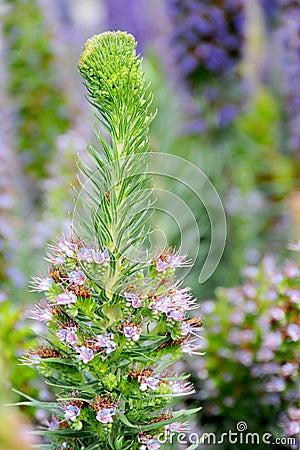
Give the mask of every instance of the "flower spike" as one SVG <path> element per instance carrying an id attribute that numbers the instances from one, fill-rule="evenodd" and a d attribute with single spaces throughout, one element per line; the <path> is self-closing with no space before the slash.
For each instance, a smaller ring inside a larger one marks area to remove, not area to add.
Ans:
<path id="1" fill-rule="evenodd" d="M 58 400 L 49 407 L 52 415 L 46 423 L 53 449 L 67 448 L 73 450 L 92 448 L 107 449 L 155 449 L 160 447 L 158 436 L 162 433 L 184 432 L 187 428 L 186 418 L 190 411 L 173 411 L 171 405 L 172 398 L 193 394 L 194 388 L 185 376 L 178 377 L 171 365 L 185 353 L 199 355 L 200 319 L 188 316 L 198 306 L 189 289 L 180 285 L 176 278 L 176 269 L 187 264 L 186 257 L 171 249 L 138 259 L 149 229 L 147 223 L 150 206 L 145 208 L 140 199 L 147 202 L 151 193 L 147 171 L 148 158 L 149 125 L 153 117 L 149 110 L 152 98 L 143 72 L 141 58 L 135 53 L 136 43 L 133 35 L 118 31 L 93 36 L 85 45 L 78 66 L 85 83 L 90 101 L 96 109 L 101 127 L 96 133 L 100 140 L 101 150 L 88 145 L 87 150 L 92 162 L 91 167 L 80 161 L 80 182 L 83 188 L 78 195 L 71 237 L 64 236 L 51 247 L 47 256 L 50 266 L 47 277 L 33 278 L 32 288 L 45 296 L 31 313 L 31 318 L 46 323 L 49 332 L 46 343 L 30 350 L 23 358 L 24 363 L 33 366 L 57 388 Z"/>

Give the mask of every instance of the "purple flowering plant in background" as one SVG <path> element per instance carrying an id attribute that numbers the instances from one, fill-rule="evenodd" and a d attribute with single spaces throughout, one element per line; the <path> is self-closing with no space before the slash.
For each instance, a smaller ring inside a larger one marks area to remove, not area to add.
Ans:
<path id="1" fill-rule="evenodd" d="M 234 423 L 244 420 L 248 425 L 249 431 L 262 432 L 272 430 L 276 435 L 297 438 L 300 432 L 299 362 L 300 350 L 300 264 L 290 259 L 278 265 L 275 256 L 266 256 L 259 265 L 245 267 L 242 272 L 245 281 L 240 286 L 217 289 L 217 301 L 205 301 L 202 305 L 202 312 L 206 319 L 206 333 L 207 351 L 206 358 L 199 361 L 195 369 L 200 381 L 200 390 L 198 396 L 203 404 L 204 411 L 203 418 L 211 423 Z M 300 248 L 297 243 L 292 249 Z"/>
<path id="2" fill-rule="evenodd" d="M 285 115 L 286 123 L 287 127 L 286 131 L 287 135 L 287 147 L 292 153 L 298 164 L 298 171 L 300 162 L 299 154 L 300 144 L 300 96 L 299 92 L 300 74 L 300 7 L 299 2 L 290 0 L 280 2 L 280 13 L 279 26 L 276 35 L 281 50 L 280 59 L 280 66 L 282 73 L 283 94 L 286 102 Z"/>
<path id="3" fill-rule="evenodd" d="M 190 116 L 195 119 L 191 122 L 191 132 L 202 132 L 212 127 L 222 128 L 228 126 L 234 119 L 238 112 L 240 81 L 238 74 L 238 66 L 242 59 L 245 36 L 245 12 L 242 0 L 225 0 L 219 1 L 201 0 L 166 0 L 167 8 L 171 23 L 171 30 L 170 42 L 176 63 L 182 80 L 194 99 L 190 108 Z"/>

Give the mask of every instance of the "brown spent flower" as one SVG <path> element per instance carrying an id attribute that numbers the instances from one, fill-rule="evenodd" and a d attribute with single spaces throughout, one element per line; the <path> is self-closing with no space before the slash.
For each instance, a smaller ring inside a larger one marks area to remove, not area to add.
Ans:
<path id="1" fill-rule="evenodd" d="M 57 267 L 52 267 L 49 273 L 49 275 L 56 283 L 60 283 L 65 281 L 67 279 L 67 275 L 63 273 L 61 269 Z"/>
<path id="2" fill-rule="evenodd" d="M 67 401 L 68 405 L 76 406 L 80 409 L 84 406 L 86 405 L 84 401 L 78 399 L 78 398 L 80 395 L 81 394 L 77 391 L 73 391 L 66 394 L 68 399 Z M 59 400 L 63 400 L 65 399 L 61 399 Z"/>
<path id="3" fill-rule="evenodd" d="M 43 359 L 52 358 L 61 358 L 63 357 L 59 351 L 59 350 L 46 347 L 43 347 L 33 350 L 33 354 L 37 355 L 38 356 Z"/>
<path id="4" fill-rule="evenodd" d="M 165 342 L 161 344 L 156 348 L 156 352 L 157 352 L 167 347 L 176 345 L 180 345 L 184 343 L 186 339 L 186 337 L 176 340 L 170 339 Z"/>
<path id="5" fill-rule="evenodd" d="M 202 317 L 195 317 L 190 319 L 189 319 L 185 322 L 188 324 L 192 326 L 196 326 L 201 324 L 202 322 Z"/>
<path id="6" fill-rule="evenodd" d="M 128 379 L 130 382 L 132 378 L 139 380 L 142 377 L 149 377 L 153 375 L 153 369 L 151 368 L 144 368 L 146 369 L 138 370 L 132 370 L 128 371 Z"/>
<path id="7" fill-rule="evenodd" d="M 99 395 L 96 395 L 95 399 L 91 402 L 89 404 L 95 412 L 97 412 L 105 408 L 111 408 L 115 406 L 111 401 L 109 398 L 103 398 Z"/>
<path id="8" fill-rule="evenodd" d="M 77 286 L 71 286 L 70 289 L 77 297 L 89 298 L 93 295 L 92 294 L 91 290 L 81 285 Z"/>
<path id="9" fill-rule="evenodd" d="M 160 414 L 162 415 L 153 419 L 149 422 L 146 423 L 148 424 L 157 423 L 163 421 L 171 419 L 174 417 L 171 413 L 167 415 L 168 414 L 162 413 L 164 414 Z"/>

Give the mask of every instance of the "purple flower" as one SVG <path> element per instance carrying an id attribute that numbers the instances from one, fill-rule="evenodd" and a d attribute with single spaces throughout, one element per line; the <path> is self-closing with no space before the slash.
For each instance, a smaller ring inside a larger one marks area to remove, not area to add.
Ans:
<path id="1" fill-rule="evenodd" d="M 290 406 L 286 412 L 282 415 L 281 425 L 287 435 L 291 436 L 296 435 L 296 437 L 299 435 L 300 431 L 300 407 Z"/>
<path id="2" fill-rule="evenodd" d="M 177 309 L 171 309 L 171 310 L 167 312 L 167 316 L 169 320 L 170 319 L 177 321 L 181 321 L 183 320 L 185 315 L 184 312 L 184 311 Z"/>
<path id="3" fill-rule="evenodd" d="M 201 311 L 202 309 L 203 314 L 210 314 L 215 311 L 216 306 L 214 302 L 212 301 L 204 301 L 201 306 Z"/>
<path id="4" fill-rule="evenodd" d="M 277 41 L 281 57 L 279 64 L 282 68 L 283 82 L 281 87 L 286 101 L 286 119 L 287 127 L 286 131 L 289 137 L 288 146 L 290 151 L 295 152 L 296 159 L 300 146 L 299 124 L 300 118 L 299 112 L 300 98 L 298 94 L 298 87 L 300 79 L 300 51 L 299 28 L 300 11 L 298 2 L 291 1 L 283 4 L 280 16 L 280 27 L 277 33 Z M 297 244 L 293 244 L 288 247 L 297 251 Z"/>
<path id="5" fill-rule="evenodd" d="M 282 336 L 280 331 L 275 331 L 277 332 L 270 332 L 266 334 L 265 335 L 263 339 L 263 346 L 267 347 L 271 349 L 275 349 L 282 344 Z"/>
<path id="6" fill-rule="evenodd" d="M 286 434 L 291 436 L 296 435 L 298 435 L 300 432 L 300 421 L 296 422 L 297 421 L 290 421 L 285 424 L 285 428 Z"/>
<path id="7" fill-rule="evenodd" d="M 243 54 L 244 32 L 245 15 L 243 1 L 238 0 L 233 4 L 224 1 L 218 2 L 214 0 L 206 1 L 201 1 L 167 0 L 168 10 L 171 21 L 170 43 L 174 57 L 181 72 L 180 77 L 183 81 L 183 85 L 190 94 L 191 99 L 186 109 L 194 124 L 198 122 L 206 125 L 202 130 L 198 126 L 198 131 L 203 133 L 208 127 L 221 127 L 228 126 L 235 118 L 237 114 L 237 102 L 240 97 L 235 95 L 232 88 L 233 82 L 237 84 L 237 68 Z M 206 77 L 211 80 L 210 84 L 220 85 L 213 96 L 208 93 Z M 193 99 L 196 94 L 202 98 L 201 111 L 198 104 Z M 203 78 L 203 72 L 208 75 Z M 227 92 L 224 96 L 224 87 Z M 193 108 L 195 112 L 189 112 Z M 218 79 L 218 83 L 213 82 Z"/>
<path id="8" fill-rule="evenodd" d="M 107 333 L 104 335 L 98 335 L 96 338 L 96 343 L 99 347 L 103 348 L 106 354 L 108 355 L 114 351 L 116 350 L 116 345 L 114 341 L 113 342 L 114 336 L 114 334 L 112 333 Z"/>
<path id="9" fill-rule="evenodd" d="M 188 422 L 181 423 L 177 422 L 172 422 L 174 423 L 169 424 L 164 427 L 166 431 L 171 432 L 180 433 L 184 433 L 188 431 L 189 429 Z"/>
<path id="10" fill-rule="evenodd" d="M 70 291 L 66 291 L 66 292 L 59 294 L 56 299 L 56 303 L 59 305 L 70 305 L 76 303 L 77 297 L 74 293 Z"/>
<path id="11" fill-rule="evenodd" d="M 145 391 L 148 389 L 155 391 L 157 390 L 160 383 L 160 380 L 157 378 L 150 376 L 148 377 L 141 377 L 140 382 L 140 389 L 141 391 Z"/>
<path id="12" fill-rule="evenodd" d="M 77 244 L 74 243 L 67 240 L 62 240 L 61 242 L 60 240 L 57 246 L 57 249 L 68 257 L 71 258 L 75 258 L 78 248 Z"/>
<path id="13" fill-rule="evenodd" d="M 80 410 L 77 406 L 69 405 L 64 407 L 65 417 L 66 420 L 70 420 L 73 422 L 75 422 L 77 418 L 80 414 Z"/>
<path id="14" fill-rule="evenodd" d="M 229 333 L 228 340 L 231 343 L 235 345 L 239 345 L 243 343 L 248 343 L 254 340 L 255 338 L 255 333 L 254 331 L 249 329 L 243 330 L 237 328 L 233 328 Z"/>
<path id="15" fill-rule="evenodd" d="M 114 407 L 112 408 L 105 408 L 101 409 L 97 412 L 96 419 L 100 422 L 104 424 L 111 423 L 113 422 L 113 415 L 117 414 L 116 413 L 116 408 Z"/>
<path id="16" fill-rule="evenodd" d="M 298 325 L 294 324 L 288 324 L 286 331 L 288 336 L 290 337 L 293 342 L 297 342 L 300 338 L 300 328 Z"/>
<path id="17" fill-rule="evenodd" d="M 180 345 L 183 353 L 186 353 L 191 356 L 194 355 L 201 355 L 204 353 L 199 351 L 203 349 L 202 348 L 202 344 L 200 344 L 200 340 L 198 337 L 192 340 L 186 341 Z"/>
<path id="18" fill-rule="evenodd" d="M 64 342 L 66 338 L 66 333 L 67 333 L 66 329 L 63 329 L 59 330 L 56 334 L 56 335 L 62 343 L 63 342 Z"/>
<path id="19" fill-rule="evenodd" d="M 139 437 L 139 441 L 142 445 L 141 444 L 140 450 L 158 450 L 161 446 L 162 444 L 156 439 L 152 437 L 151 437 L 141 436 L 143 437 Z"/>
<path id="20" fill-rule="evenodd" d="M 250 367 L 253 361 L 253 357 L 251 352 L 249 350 L 243 349 L 239 349 L 233 352 L 233 358 L 237 361 L 241 363 L 243 365 L 247 367 Z"/>
<path id="21" fill-rule="evenodd" d="M 272 361 L 273 362 L 269 362 L 263 365 L 263 374 L 267 375 L 274 374 L 278 374 L 280 370 L 280 368 L 278 364 L 276 362 Z"/>
<path id="22" fill-rule="evenodd" d="M 179 324 L 179 326 L 181 333 L 182 336 L 187 336 L 192 334 L 197 336 L 197 334 L 195 333 L 202 331 L 202 327 L 198 326 L 200 322 L 198 324 L 197 320 L 195 323 L 193 320 L 188 320 Z"/>
<path id="23" fill-rule="evenodd" d="M 93 257 L 94 262 L 97 264 L 102 264 L 103 266 L 107 266 L 110 261 L 110 257 L 109 253 L 107 249 L 106 249 L 102 252 L 94 250 L 92 251 Z"/>
<path id="24" fill-rule="evenodd" d="M 188 292 L 189 290 L 188 288 L 180 289 L 175 288 L 170 290 L 164 295 L 157 297 L 154 301 L 150 303 L 149 308 L 154 310 L 155 312 L 159 311 L 165 313 L 170 320 L 180 321 L 183 320 L 185 311 L 187 311 L 198 307 Z"/>
<path id="25" fill-rule="evenodd" d="M 236 309 L 235 309 L 230 316 L 230 321 L 231 321 L 233 325 L 237 325 L 242 324 L 245 318 L 245 313 L 243 311 Z"/>
<path id="26" fill-rule="evenodd" d="M 171 387 L 172 394 L 189 395 L 195 393 L 195 390 L 192 384 L 183 380 L 178 380 L 180 381 L 170 381 L 169 383 L 170 389 Z"/>
<path id="27" fill-rule="evenodd" d="M 126 0 L 106 0 L 102 3 L 106 6 L 106 25 L 107 29 L 116 30 L 126 30 L 137 38 L 138 46 L 138 52 L 144 49 L 149 44 L 153 42 L 156 28 L 153 22 L 151 3 L 147 0 L 132 0 L 129 2 Z M 160 20 L 164 20 L 162 17 Z"/>
<path id="28" fill-rule="evenodd" d="M 300 290 L 295 290 L 289 289 L 286 294 L 289 296 L 292 302 L 293 303 L 297 304 L 300 303 Z"/>
<path id="29" fill-rule="evenodd" d="M 131 306 L 135 308 L 139 308 L 141 306 L 142 302 L 141 300 L 136 294 L 128 292 L 124 292 L 124 296 L 127 301 L 127 306 Z"/>
<path id="30" fill-rule="evenodd" d="M 288 410 L 288 414 L 291 419 L 292 420 L 299 421 L 300 423 L 300 408 L 294 407 L 289 407 Z"/>
<path id="31" fill-rule="evenodd" d="M 253 299 L 254 298 L 255 298 L 257 294 L 257 290 L 253 285 L 249 284 L 245 284 L 242 289 L 244 294 L 248 297 Z"/>
<path id="32" fill-rule="evenodd" d="M 186 259 L 186 255 L 181 255 L 177 252 L 173 251 L 173 252 L 169 251 L 168 252 L 159 254 L 154 260 L 154 262 L 156 266 L 156 270 L 159 272 L 163 272 L 170 268 L 176 268 L 185 266 L 187 264 Z"/>
<path id="33" fill-rule="evenodd" d="M 48 430 L 54 430 L 59 428 L 59 421 L 57 417 L 53 415 L 52 414 L 50 422 L 49 420 L 45 420 L 45 425 L 46 425 Z"/>
<path id="34" fill-rule="evenodd" d="M 69 344 L 74 345 L 77 343 L 78 339 L 76 332 L 77 331 L 75 327 L 67 327 L 60 330 L 60 331 L 56 333 L 57 336 L 61 342 L 65 342 Z"/>
<path id="35" fill-rule="evenodd" d="M 69 273 L 68 278 L 69 282 L 73 284 L 74 285 L 79 286 L 84 284 L 86 280 L 86 275 L 81 271 L 75 270 Z"/>
<path id="36" fill-rule="evenodd" d="M 254 278 L 254 279 L 258 276 L 259 272 L 259 271 L 258 267 L 252 266 L 247 266 L 241 270 L 241 274 L 243 277 Z"/>
<path id="37" fill-rule="evenodd" d="M 79 356 L 78 358 L 81 362 L 82 360 L 84 364 L 86 364 L 94 358 L 94 355 L 93 350 L 84 346 L 80 346 L 82 347 L 78 347 L 77 350 L 79 352 Z"/>
<path id="38" fill-rule="evenodd" d="M 226 105 L 220 110 L 218 115 L 219 125 L 222 127 L 224 127 L 231 123 L 235 118 L 236 117 L 238 112 L 236 106 L 228 104 L 229 105 Z"/>
<path id="39" fill-rule="evenodd" d="M 284 391 L 286 386 L 286 382 L 282 379 L 277 377 L 273 377 L 270 381 L 266 383 L 266 390 L 269 392 L 280 392 Z"/>
<path id="40" fill-rule="evenodd" d="M 35 292 L 33 291 L 40 292 L 48 292 L 51 287 L 53 283 L 53 279 L 49 277 L 44 278 L 40 277 L 33 277 L 32 280 L 33 280 L 31 284 L 31 292 Z"/>
<path id="41" fill-rule="evenodd" d="M 86 247 L 80 247 L 78 251 L 77 256 L 78 260 L 83 261 L 90 263 L 93 262 L 93 250 Z"/>
<path id="42" fill-rule="evenodd" d="M 289 377 L 295 374 L 297 374 L 298 368 L 297 364 L 287 363 L 286 363 L 281 366 L 281 372 L 284 377 Z"/>
<path id="43" fill-rule="evenodd" d="M 291 263 L 291 262 L 285 267 L 284 272 L 287 277 L 291 279 L 298 278 L 300 274 L 300 271 L 298 266 L 294 263 Z"/>
<path id="44" fill-rule="evenodd" d="M 39 305 L 35 305 L 34 309 L 29 317 L 30 318 L 34 320 L 49 322 L 53 317 L 52 312 L 52 308 L 50 304 L 47 300 L 42 300 Z"/>
<path id="45" fill-rule="evenodd" d="M 264 361 L 264 362 L 272 360 L 274 357 L 274 353 L 272 349 L 266 347 L 262 347 L 258 350 L 257 355 L 257 360 L 260 361 Z"/>
<path id="46" fill-rule="evenodd" d="M 242 291 L 238 288 L 227 288 L 226 291 L 227 297 L 230 303 L 234 305 L 239 306 L 244 302 L 244 296 Z"/>
<path id="47" fill-rule="evenodd" d="M 284 319 L 285 315 L 284 311 L 280 308 L 276 306 L 276 307 L 271 308 L 270 313 L 271 316 L 274 320 L 279 321 L 283 319 Z"/>
<path id="48" fill-rule="evenodd" d="M 57 254 L 59 255 L 54 255 L 47 253 L 47 258 L 44 259 L 54 265 L 59 265 L 64 264 L 65 260 L 65 257 L 63 255 Z"/>
<path id="49" fill-rule="evenodd" d="M 127 324 L 123 326 L 123 333 L 126 338 L 131 339 L 134 341 L 138 341 L 140 337 L 141 331 L 141 327 L 137 325 L 133 324 Z"/>

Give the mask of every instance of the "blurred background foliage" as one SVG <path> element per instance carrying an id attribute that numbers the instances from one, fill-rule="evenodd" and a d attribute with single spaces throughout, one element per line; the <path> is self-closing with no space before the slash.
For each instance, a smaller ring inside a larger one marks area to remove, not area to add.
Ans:
<path id="1" fill-rule="evenodd" d="M 230 288 L 242 281 L 242 268 L 248 265 L 257 266 L 264 255 L 274 253 L 279 261 L 285 257 L 288 241 L 300 239 L 300 192 L 299 182 L 300 160 L 300 6 L 298 1 L 286 0 L 129 0 L 2 0 L 0 7 L 1 24 L 0 119 L 0 322 L 1 364 L 5 367 L 2 390 L 11 400 L 19 397 L 9 392 L 11 386 L 35 397 L 47 398 L 51 393 L 42 388 L 33 371 L 16 365 L 20 351 L 30 345 L 32 331 L 26 321 L 26 312 L 33 300 L 27 287 L 30 276 L 43 272 L 45 265 L 41 262 L 46 250 L 46 244 L 63 232 L 67 233 L 73 204 L 72 185 L 76 185 L 76 157 L 81 154 L 88 139 L 93 139 L 93 115 L 86 101 L 76 65 L 83 44 L 87 38 L 106 29 L 118 29 L 130 31 L 139 41 L 138 50 L 144 54 L 144 66 L 152 85 L 158 115 L 151 128 L 151 150 L 178 155 L 194 164 L 208 176 L 220 195 L 227 217 L 227 242 L 223 257 L 217 269 L 206 283 L 199 285 L 198 277 L 209 248 L 211 235 L 209 218 L 203 205 L 193 193 L 180 183 L 180 169 L 176 180 L 160 176 L 154 182 L 167 192 L 175 193 L 191 210 L 201 234 L 200 253 L 185 281 L 201 301 L 215 296 L 216 287 Z M 179 247 L 183 238 L 194 247 L 193 225 L 187 216 L 178 224 L 160 211 L 168 211 L 169 195 L 159 195 L 157 211 L 153 215 L 153 226 L 162 230 L 170 244 Z M 217 365 L 223 365 L 214 354 L 216 345 L 227 335 L 232 324 L 223 322 L 216 341 L 213 331 L 215 316 L 208 313 L 206 355 L 200 359 L 211 366 L 204 381 L 203 371 L 196 384 L 202 393 L 207 383 L 221 383 Z M 224 430 L 224 420 L 209 411 L 215 398 L 207 388 L 204 409 L 196 420 L 198 429 L 203 425 Z M 279 432 L 278 420 L 274 418 L 272 408 L 258 405 L 257 415 L 252 416 L 251 426 L 256 432 L 269 425 Z M 243 384 L 237 362 L 228 358 L 225 365 L 233 383 Z M 227 318 L 229 303 L 226 292 L 219 289 L 216 304 L 222 318 Z M 247 370 L 245 398 L 257 395 L 258 380 Z M 232 421 L 244 419 L 235 399 L 222 414 Z M 255 300 L 264 309 L 263 297 Z"/>

